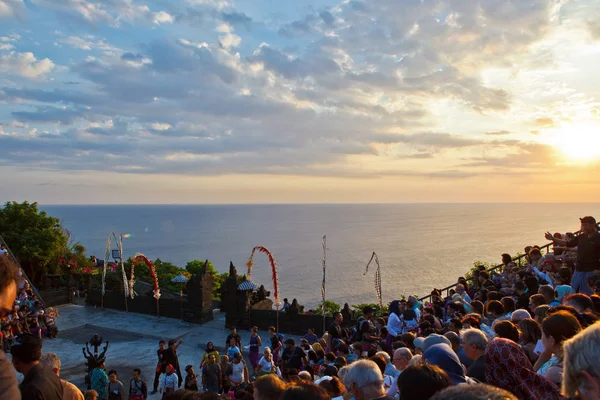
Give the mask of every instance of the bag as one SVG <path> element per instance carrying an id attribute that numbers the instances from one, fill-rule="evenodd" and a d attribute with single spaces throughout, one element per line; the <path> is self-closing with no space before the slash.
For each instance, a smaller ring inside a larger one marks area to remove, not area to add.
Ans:
<path id="1" fill-rule="evenodd" d="M 284 338 L 285 338 L 283 334 L 279 333 L 277 333 L 278 338 L 282 345 L 284 344 Z"/>
<path id="2" fill-rule="evenodd" d="M 361 342 L 362 340 L 362 325 L 364 322 L 368 322 L 363 318 L 361 316 L 358 320 L 357 325 L 355 329 L 352 337 L 352 341 L 355 342 Z"/>

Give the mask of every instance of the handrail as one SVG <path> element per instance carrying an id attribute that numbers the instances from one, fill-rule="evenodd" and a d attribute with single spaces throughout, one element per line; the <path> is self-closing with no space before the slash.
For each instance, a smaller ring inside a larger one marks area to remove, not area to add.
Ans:
<path id="1" fill-rule="evenodd" d="M 526 257 L 526 254 L 522 254 L 511 259 L 513 261 L 519 261 L 519 266 L 521 266 L 521 262 L 522 258 Z M 439 290 L 442 292 L 446 291 L 447 292 L 458 285 L 458 282 Z M 541 247 L 540 246 L 540 250 L 547 249 L 546 255 L 549 251 L 550 246 L 554 245 L 554 242 L 551 242 Z M 499 264 L 486 271 L 491 272 L 496 270 L 505 266 L 504 264 Z M 421 302 L 432 297 L 432 294 L 417 299 Z M 575 236 L 578 236 L 583 232 L 580 230 L 574 233 Z M 467 279 L 468 282 L 473 280 L 473 276 Z M 600 223 L 597 223 L 596 226 L 598 228 L 600 227 Z"/>
<path id="2" fill-rule="evenodd" d="M 20 270 L 22 274 L 22 276 L 34 291 L 38 299 L 42 305 L 43 307 L 44 303 L 43 300 L 37 288 L 31 281 L 26 274 L 24 270 L 21 266 L 17 259 L 14 255 L 10 249 L 8 245 L 1 235 L 0 236 L 0 244 L 4 244 L 8 253 L 8 254 L 12 260 L 17 266 Z"/>

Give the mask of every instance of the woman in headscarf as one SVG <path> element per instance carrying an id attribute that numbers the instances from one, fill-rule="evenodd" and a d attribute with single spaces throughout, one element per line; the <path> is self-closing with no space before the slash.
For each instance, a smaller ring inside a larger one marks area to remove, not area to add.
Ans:
<path id="1" fill-rule="evenodd" d="M 165 373 L 162 378 L 161 383 L 160 389 L 160 393 L 162 393 L 162 398 L 164 399 L 170 394 L 175 392 L 179 386 L 179 382 L 178 377 L 172 364 L 168 364 L 165 370 Z"/>
<path id="2" fill-rule="evenodd" d="M 389 308 L 389 315 L 387 325 L 386 351 L 390 352 L 394 350 L 392 350 L 392 343 L 396 337 L 402 334 L 402 323 L 400 317 L 401 310 L 400 309 L 400 302 L 397 300 L 395 300 L 390 303 Z"/>
<path id="3" fill-rule="evenodd" d="M 201 369 L 208 363 L 210 354 L 214 354 L 216 360 L 219 360 L 219 354 L 214 345 L 213 342 L 208 342 L 206 346 L 206 348 L 202 358 L 200 367 Z"/>
<path id="4" fill-rule="evenodd" d="M 442 344 L 431 345 L 423 354 L 423 359 L 429 363 L 435 365 L 445 371 L 454 385 L 470 383 L 474 383 L 474 381 L 465 376 L 465 371 L 458 357 L 449 345 L 441 343 Z"/>
<path id="5" fill-rule="evenodd" d="M 566 296 L 567 296 L 574 293 L 573 288 L 569 285 L 557 285 L 555 289 L 557 295 L 556 297 L 556 301 L 558 301 L 561 305 L 563 300 Z"/>
<path id="6" fill-rule="evenodd" d="M 485 372 L 487 383 L 509 391 L 516 395 L 519 399 L 540 400 L 554 400 L 563 399 L 557 386 L 545 378 L 535 373 L 529 360 L 519 345 L 510 340 L 498 338 L 494 338 L 487 346 L 485 352 Z"/>

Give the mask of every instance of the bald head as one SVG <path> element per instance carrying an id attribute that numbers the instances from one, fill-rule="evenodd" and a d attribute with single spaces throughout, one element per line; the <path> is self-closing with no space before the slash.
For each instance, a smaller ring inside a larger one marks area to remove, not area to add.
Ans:
<path id="1" fill-rule="evenodd" d="M 393 363 L 397 370 L 402 371 L 408 367 L 409 363 L 413 356 L 412 352 L 407 348 L 399 348 L 394 352 Z"/>

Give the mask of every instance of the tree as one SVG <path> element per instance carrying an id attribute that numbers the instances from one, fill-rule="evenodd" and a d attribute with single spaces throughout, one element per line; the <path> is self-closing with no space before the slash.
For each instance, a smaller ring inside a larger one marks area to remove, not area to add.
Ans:
<path id="1" fill-rule="evenodd" d="M 47 215 L 45 211 L 39 211 L 37 202 L 31 203 L 27 202 L 19 203 L 13 201 L 6 203 L 0 211 L 0 233 L 26 274 L 35 284 L 39 284 L 43 275 L 50 266 L 56 267 L 59 258 L 67 252 L 68 238 L 60 224 L 60 220 Z"/>
<path id="2" fill-rule="evenodd" d="M 213 279 L 213 287 L 212 291 L 214 299 L 220 299 L 220 290 L 222 283 L 227 277 L 228 273 L 221 274 L 215 269 L 213 264 L 209 260 L 208 265 L 208 270 L 207 272 L 211 274 Z M 186 270 L 193 274 L 199 275 L 201 270 L 205 263 L 205 261 L 193 260 L 186 264 Z"/>
<path id="3" fill-rule="evenodd" d="M 323 305 L 323 302 L 319 303 L 319 304 L 318 308 L 314 311 L 314 314 L 318 315 L 322 315 L 323 311 L 323 306 L 324 304 L 325 311 L 325 315 L 328 316 L 333 316 L 333 313 L 338 312 L 339 312 L 341 308 L 340 305 L 332 301 L 328 300 L 326 300 Z"/>

